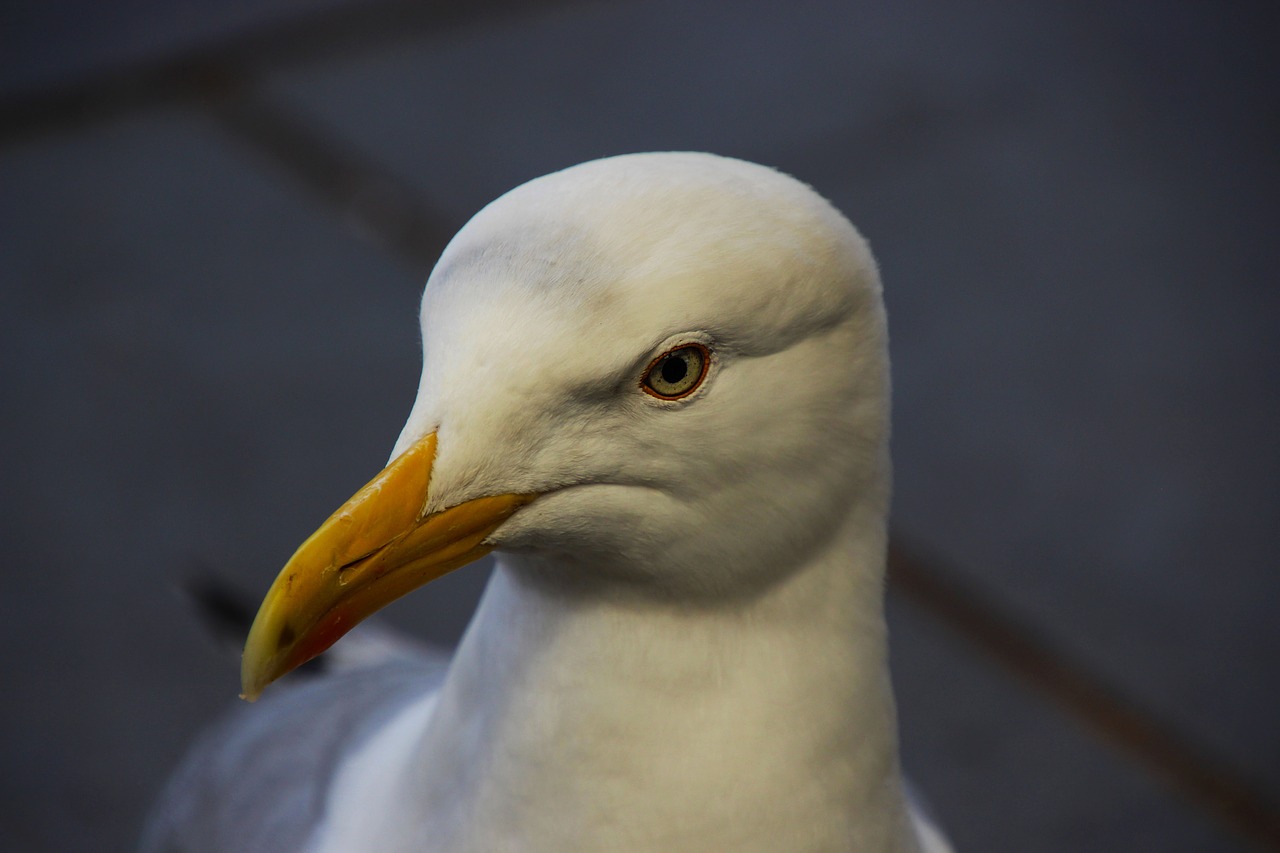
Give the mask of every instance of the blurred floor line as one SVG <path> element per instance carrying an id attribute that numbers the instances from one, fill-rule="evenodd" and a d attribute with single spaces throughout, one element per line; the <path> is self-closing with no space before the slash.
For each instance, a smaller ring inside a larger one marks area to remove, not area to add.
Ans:
<path id="1" fill-rule="evenodd" d="M 1157 714 L 1139 706 L 1122 692 L 1054 647 L 1031 628 L 943 567 L 946 561 L 921 558 L 896 535 L 890 545 L 888 575 L 890 590 L 903 596 L 976 646 L 981 653 L 1045 696 L 1088 731 L 1169 784 L 1190 801 L 1242 837 L 1272 850 L 1280 850 L 1280 811 L 1263 797 L 1254 783 L 1238 771 L 1165 724 Z"/>
<path id="2" fill-rule="evenodd" d="M 304 117 L 247 90 L 225 90 L 205 103 L 229 134 L 318 199 L 361 236 L 409 263 L 420 281 L 424 281 L 447 243 L 462 223 L 448 221 L 402 181 L 333 136 L 319 131 Z"/>
<path id="3" fill-rule="evenodd" d="M 223 42 L 163 59 L 119 68 L 72 83 L 28 94 L 0 98 L 0 145 L 37 135 L 117 117 L 131 112 L 200 97 L 234 79 L 300 62 L 317 61 L 509 16 L 529 15 L 587 0 L 435 0 L 384 0 L 314 13 L 308 17 L 271 24 Z"/>

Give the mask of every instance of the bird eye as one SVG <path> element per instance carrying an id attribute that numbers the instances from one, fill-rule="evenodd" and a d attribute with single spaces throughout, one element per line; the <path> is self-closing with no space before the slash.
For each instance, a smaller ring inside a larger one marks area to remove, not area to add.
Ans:
<path id="1" fill-rule="evenodd" d="M 679 399 L 689 395 L 700 385 L 706 375 L 710 360 L 709 350 L 703 345 L 695 343 L 682 345 L 660 356 L 650 364 L 642 381 L 643 390 L 653 396 L 665 400 Z"/>

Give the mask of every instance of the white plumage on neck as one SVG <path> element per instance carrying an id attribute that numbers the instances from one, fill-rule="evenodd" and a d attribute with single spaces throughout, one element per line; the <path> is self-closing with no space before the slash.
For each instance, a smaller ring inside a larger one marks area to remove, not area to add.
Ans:
<path id="1" fill-rule="evenodd" d="M 853 523 L 824 553 L 758 598 L 730 606 L 685 608 L 675 604 L 565 597 L 510 563 L 500 564 L 428 716 L 416 707 L 405 714 L 415 722 L 365 747 L 379 759 L 353 763 L 332 791 L 326 851 L 349 850 L 356 839 L 380 851 L 624 850 L 629 851 L 893 851 L 913 849 L 901 788 L 883 623 L 878 607 L 883 531 Z M 387 784 L 389 756 L 395 768 Z"/>

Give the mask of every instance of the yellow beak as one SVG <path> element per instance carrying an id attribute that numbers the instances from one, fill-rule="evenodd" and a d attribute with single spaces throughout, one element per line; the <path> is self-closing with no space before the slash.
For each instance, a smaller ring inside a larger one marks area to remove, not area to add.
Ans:
<path id="1" fill-rule="evenodd" d="M 282 570 L 267 593 L 249 633 L 242 660 L 242 698 L 254 701 L 268 684 L 326 650 L 362 620 L 399 597 L 490 552 L 483 541 L 517 509 L 534 499 L 535 495 L 503 495 L 482 497 L 424 517 L 437 438 L 433 432 L 404 452 L 342 506 L 302 544 Z"/>

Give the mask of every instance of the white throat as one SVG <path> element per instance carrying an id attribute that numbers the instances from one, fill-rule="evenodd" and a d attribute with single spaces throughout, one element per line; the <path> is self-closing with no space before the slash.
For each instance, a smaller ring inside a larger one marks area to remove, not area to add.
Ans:
<path id="1" fill-rule="evenodd" d="M 882 512 L 854 513 L 826 548 L 754 600 L 709 609 L 555 594 L 530 577 L 517 558 L 501 560 L 437 698 L 402 717 L 399 734 L 385 737 L 376 766 L 380 796 L 354 767 L 334 789 L 330 827 L 342 824 L 371 849 L 390 851 L 791 851 L 913 851 L 897 762 L 896 729 L 882 609 L 884 534 Z"/>

